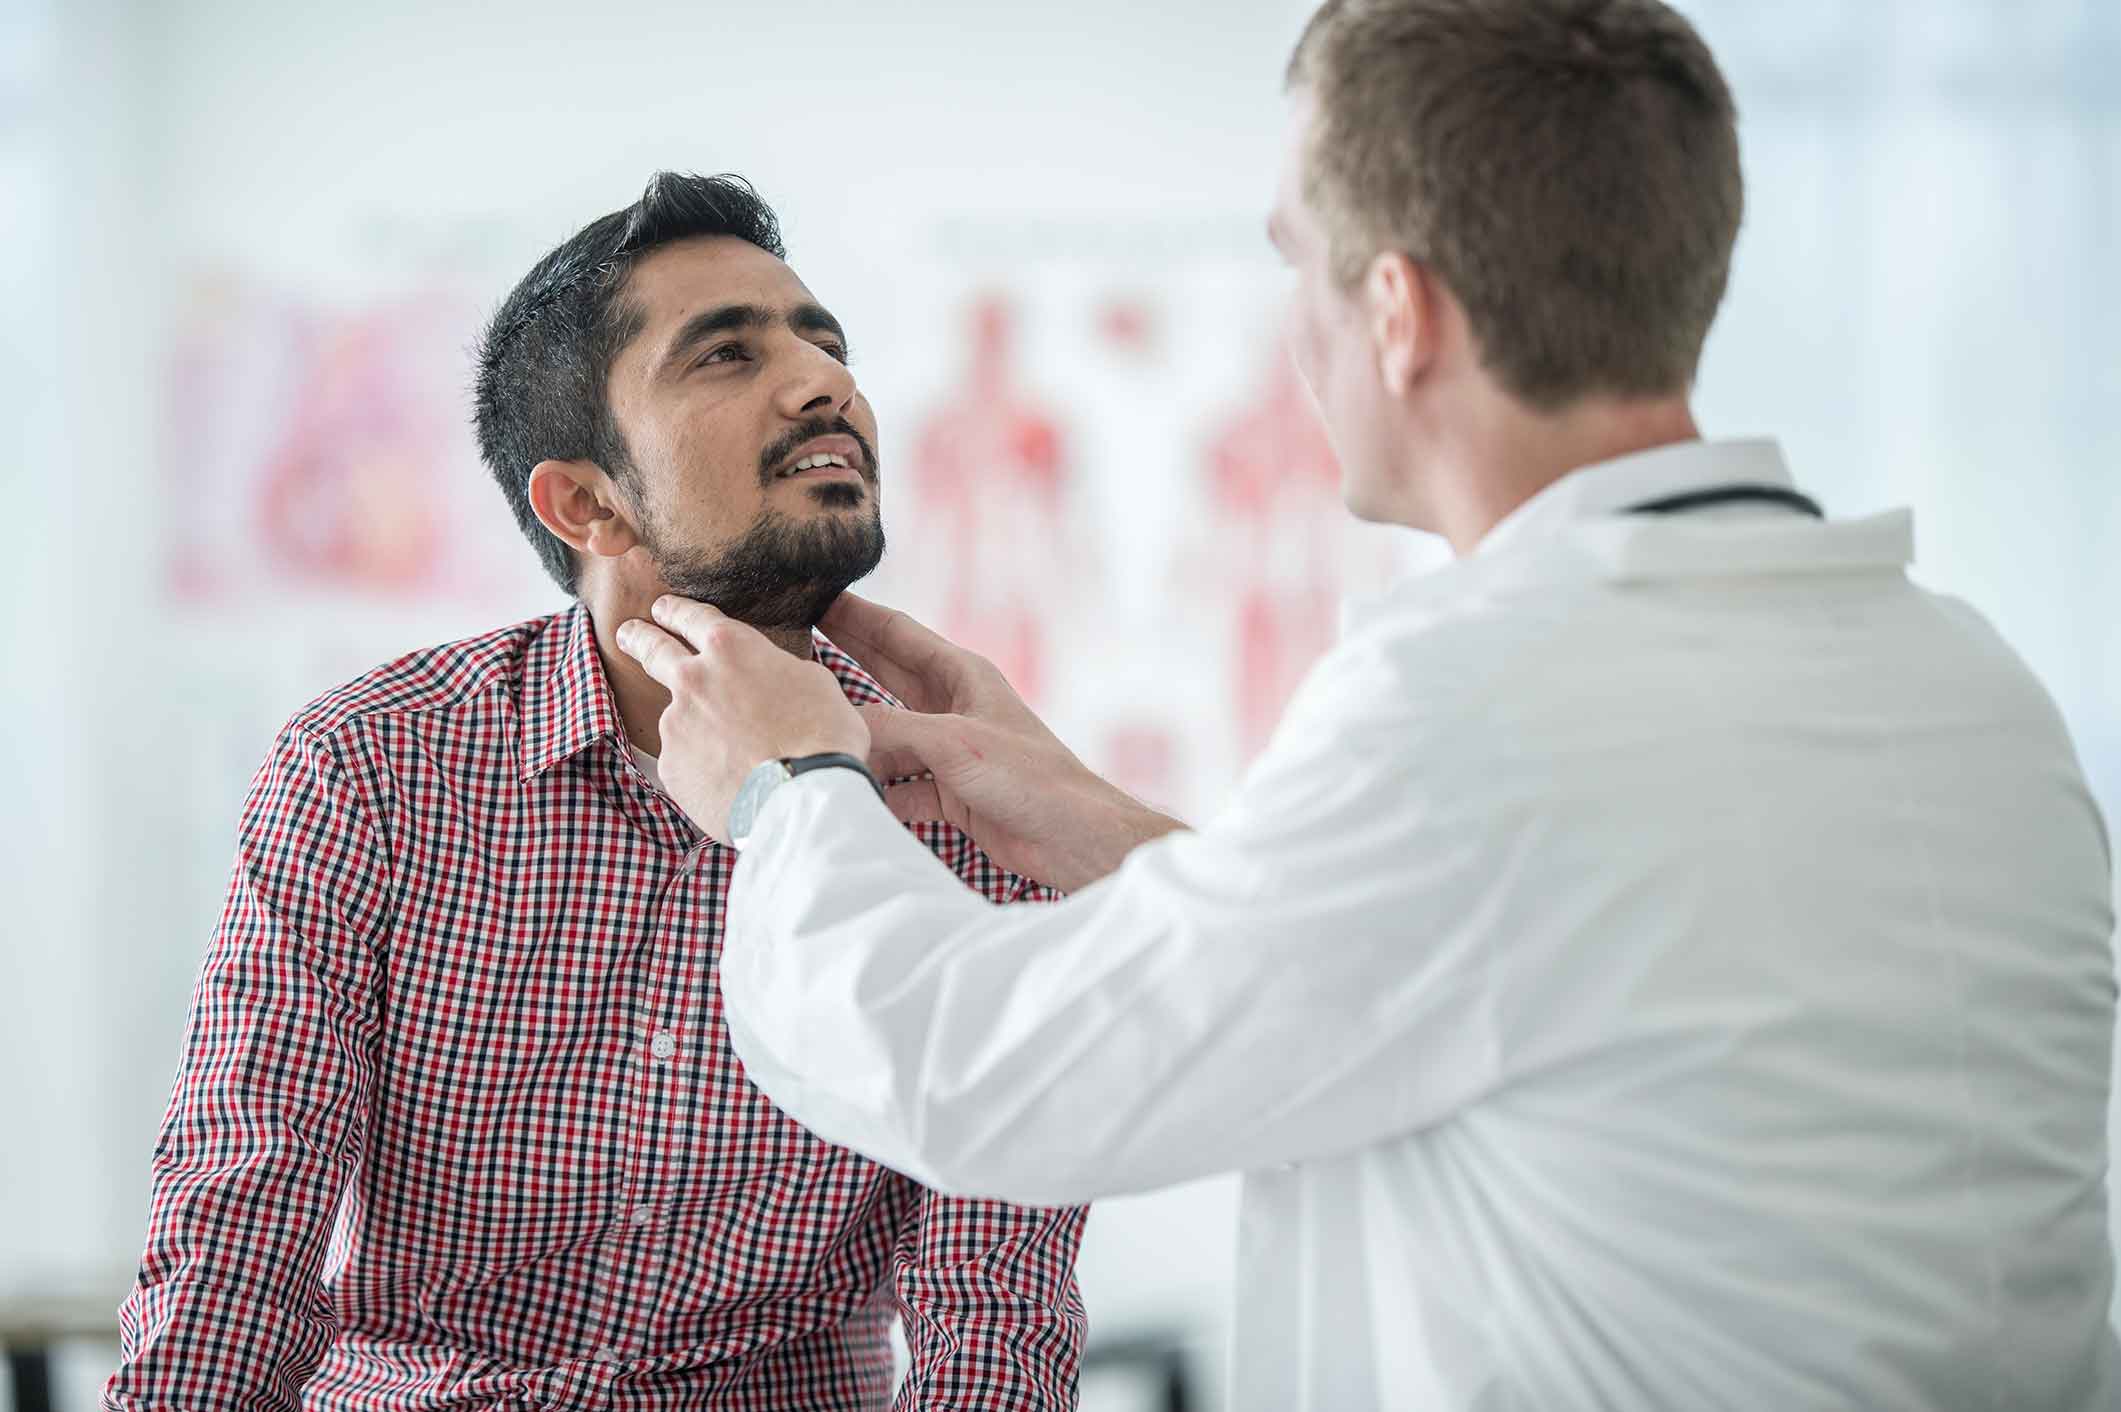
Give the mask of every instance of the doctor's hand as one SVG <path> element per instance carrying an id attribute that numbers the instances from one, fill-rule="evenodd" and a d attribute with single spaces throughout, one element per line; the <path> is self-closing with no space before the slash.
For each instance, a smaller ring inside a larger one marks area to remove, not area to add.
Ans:
<path id="1" fill-rule="evenodd" d="M 671 700 L 660 717 L 659 769 L 664 787 L 698 826 L 717 841 L 728 842 L 730 806 L 749 771 L 767 760 L 835 751 L 863 758 L 870 752 L 870 732 L 828 668 L 796 658 L 747 625 L 731 620 L 711 606 L 667 594 L 653 604 L 654 624 L 636 618 L 619 626 L 616 643 L 671 693 Z"/>
<path id="2" fill-rule="evenodd" d="M 1075 890 L 1115 870 L 1134 847 L 1185 825 L 1134 800 L 1084 765 L 1024 703 L 993 664 L 943 638 L 905 615 L 850 594 L 841 595 L 819 626 L 910 709 L 870 706 L 858 708 L 870 731 L 870 766 L 887 784 L 887 799 L 903 821 L 943 820 L 964 831 L 1002 867 L 1064 891 Z"/>

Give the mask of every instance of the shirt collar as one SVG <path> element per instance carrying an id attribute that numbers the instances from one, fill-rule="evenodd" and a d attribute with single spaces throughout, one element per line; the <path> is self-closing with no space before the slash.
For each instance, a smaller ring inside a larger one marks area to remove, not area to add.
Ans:
<path id="1" fill-rule="evenodd" d="M 1686 441 L 1637 452 L 1572 470 L 1541 490 L 1492 528 L 1473 550 L 1476 555 L 1487 555 L 1557 533 L 1572 522 L 1621 513 L 1633 505 L 1671 495 L 1723 485 L 1750 484 L 1792 488 L 1794 484 L 1779 444 L 1763 438 L 1714 441 Z"/>
<path id="2" fill-rule="evenodd" d="M 620 717 L 597 651 L 591 616 L 585 605 L 579 604 L 552 620 L 531 653 L 522 697 L 520 755 L 522 779 L 529 780 L 602 739 L 624 740 Z"/>
<path id="3" fill-rule="evenodd" d="M 520 751 L 522 780 L 530 779 L 603 739 L 627 745 L 622 723 L 597 648 L 589 609 L 579 603 L 550 622 L 532 649 L 522 697 Z M 901 704 L 850 656 L 813 628 L 814 657 L 834 673 L 846 695 L 858 704 L 879 703 L 894 706 Z"/>

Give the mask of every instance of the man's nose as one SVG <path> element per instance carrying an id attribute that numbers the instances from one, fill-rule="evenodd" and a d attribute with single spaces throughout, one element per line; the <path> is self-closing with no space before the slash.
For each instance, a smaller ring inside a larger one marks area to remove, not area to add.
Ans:
<path id="1" fill-rule="evenodd" d="M 781 391 L 782 412 L 791 418 L 845 410 L 855 397 L 856 384 L 848 367 L 824 349 L 805 340 L 797 340 L 801 345 L 792 360 L 792 367 Z"/>

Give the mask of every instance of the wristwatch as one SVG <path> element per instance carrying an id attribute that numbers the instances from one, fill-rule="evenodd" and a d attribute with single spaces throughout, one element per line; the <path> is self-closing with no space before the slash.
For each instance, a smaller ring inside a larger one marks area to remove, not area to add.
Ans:
<path id="1" fill-rule="evenodd" d="M 755 767 L 746 778 L 732 803 L 729 816 L 730 842 L 740 850 L 746 845 L 765 803 L 781 785 L 801 774 L 824 768 L 845 768 L 857 772 L 872 786 L 881 801 L 885 796 L 880 783 L 862 760 L 848 753 L 830 752 L 805 756 L 768 760 Z"/>

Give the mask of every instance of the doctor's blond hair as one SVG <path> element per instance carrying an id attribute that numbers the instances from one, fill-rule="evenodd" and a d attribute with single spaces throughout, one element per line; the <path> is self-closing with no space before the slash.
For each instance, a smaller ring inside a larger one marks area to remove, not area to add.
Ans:
<path id="1" fill-rule="evenodd" d="M 1634 396 L 1676 393 L 1690 386 L 1726 282 L 1743 204 L 1735 105 L 1713 57 L 1691 24 L 1659 0 L 1329 0 L 1310 21 L 1288 65 L 1287 85 L 1318 105 L 1305 167 L 1304 197 L 1330 234 L 1334 273 L 1352 286 L 1379 252 L 1402 252 L 1434 272 L 1464 307 L 1488 368 L 1517 398 L 1548 410 L 1592 394 Z"/>

